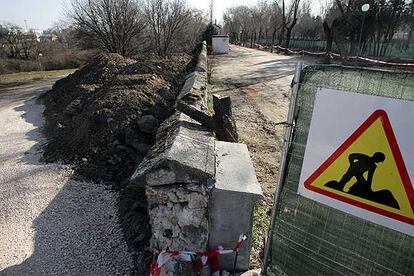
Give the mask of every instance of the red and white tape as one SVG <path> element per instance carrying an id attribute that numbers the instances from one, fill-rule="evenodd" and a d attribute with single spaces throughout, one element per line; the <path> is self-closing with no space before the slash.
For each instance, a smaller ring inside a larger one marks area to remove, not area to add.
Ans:
<path id="1" fill-rule="evenodd" d="M 410 67 L 414 67 L 414 63 L 409 63 L 389 62 L 381 60 L 364 57 L 361 57 L 351 56 L 348 58 L 362 60 L 378 64 L 384 65 L 397 66 Z M 321 56 L 325 55 L 329 56 L 332 60 L 335 57 L 340 57 L 340 54 L 335 53 L 331 52 L 311 52 L 304 50 L 299 51 L 295 51 L 279 46 L 274 46 L 275 49 L 280 49 L 278 50 L 286 51 L 293 54 L 303 54 L 305 53 L 309 55 L 316 55 Z"/>
<path id="2" fill-rule="evenodd" d="M 150 269 L 150 276 L 161 276 L 168 275 L 168 271 L 171 271 L 173 268 L 173 260 L 179 260 L 189 262 L 196 261 L 195 266 L 196 272 L 200 272 L 203 267 L 207 264 L 207 261 L 209 261 L 211 270 L 213 276 L 219 275 L 220 269 L 219 259 L 219 255 L 226 254 L 230 254 L 235 252 L 239 252 L 240 248 L 243 243 L 247 238 L 245 235 L 241 234 L 236 245 L 233 249 L 224 249 L 220 246 L 214 250 L 194 252 L 188 251 L 164 250 L 158 253 L 157 260 L 151 264 Z"/>

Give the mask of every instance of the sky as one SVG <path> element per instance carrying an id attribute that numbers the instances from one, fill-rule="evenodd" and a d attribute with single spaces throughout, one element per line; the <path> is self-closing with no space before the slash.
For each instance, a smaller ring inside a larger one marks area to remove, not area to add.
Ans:
<path id="1" fill-rule="evenodd" d="M 0 22 L 9 22 L 14 23 L 24 28 L 25 28 L 25 19 L 27 22 L 27 27 L 30 29 L 36 29 L 43 30 L 52 27 L 53 23 L 59 20 L 59 19 L 63 14 L 63 9 L 65 0 L 0 0 Z"/>
<path id="2" fill-rule="evenodd" d="M 69 7 L 70 0 L 0 0 L 0 22 L 11 22 L 25 28 L 25 19 L 29 29 L 45 30 L 53 26 L 53 23 L 58 21 L 64 14 L 64 9 Z M 221 21 L 223 12 L 230 7 L 240 5 L 253 5 L 257 0 L 214 0 L 214 17 L 219 22 Z M 207 15 L 209 8 L 209 0 L 187 0 L 189 6 L 205 10 Z M 313 7 L 315 12 L 319 2 L 319 0 L 311 0 L 314 4 L 310 6 Z"/>

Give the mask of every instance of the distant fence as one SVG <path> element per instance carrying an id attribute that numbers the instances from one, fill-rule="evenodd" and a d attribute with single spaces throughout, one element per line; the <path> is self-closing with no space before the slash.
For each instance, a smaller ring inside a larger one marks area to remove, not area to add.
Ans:
<path id="1" fill-rule="evenodd" d="M 330 65 L 307 66 L 302 70 L 301 77 L 298 83 L 296 105 L 293 110 L 294 125 L 292 139 L 288 142 L 286 170 L 281 167 L 282 173 L 282 184 L 279 191 L 280 199 L 278 207 L 272 218 L 273 222 L 272 232 L 267 261 L 269 275 L 404 275 L 412 275 L 414 268 L 414 237 L 392 230 L 323 205 L 317 202 L 298 195 L 298 186 L 317 89 L 321 87 L 392 98 L 414 100 L 414 73 L 345 67 Z"/>
<path id="2" fill-rule="evenodd" d="M 414 62 L 395 62 L 387 61 L 376 58 L 370 58 L 358 56 L 349 56 L 348 61 L 358 62 L 363 63 L 371 64 L 379 66 L 393 66 L 405 68 L 414 68 Z M 278 46 L 273 46 L 274 50 L 283 52 L 288 54 L 301 55 L 305 55 L 323 57 L 333 60 L 341 60 L 341 55 L 333 52 L 312 52 L 305 50 L 293 50 L 285 48 Z M 263 47 L 262 45 L 256 44 L 254 46 Z M 265 49 L 270 47 L 264 46 Z"/>
<path id="3" fill-rule="evenodd" d="M 387 58 L 406 59 L 414 59 L 414 43 L 409 43 L 401 41 L 393 41 L 387 44 L 385 55 L 383 57 Z M 326 40 L 315 40 L 295 39 L 290 40 L 289 49 L 304 49 L 310 51 L 326 51 Z M 374 43 L 370 42 L 366 44 L 363 54 L 365 56 L 376 56 L 374 49 Z M 351 54 L 356 53 L 357 45 L 349 43 L 345 44 Z M 271 46 L 271 40 L 262 40 L 257 42 L 262 45 Z M 332 46 L 332 51 L 338 53 L 339 50 L 334 42 Z M 354 49 L 353 51 L 350 49 Z"/>

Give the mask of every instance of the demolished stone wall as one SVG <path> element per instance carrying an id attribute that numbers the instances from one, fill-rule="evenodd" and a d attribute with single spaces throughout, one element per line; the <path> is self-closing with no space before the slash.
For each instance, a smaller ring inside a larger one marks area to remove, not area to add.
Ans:
<path id="1" fill-rule="evenodd" d="M 214 177 L 215 162 L 214 153 L 214 144 L 215 138 L 213 132 L 196 121 L 180 112 L 176 113 L 163 122 L 157 131 L 156 142 L 131 178 L 131 185 L 145 187 L 152 234 L 150 246 L 153 251 L 164 249 L 199 251 L 206 250 L 208 246 L 209 224 L 208 212 L 209 190 L 209 184 Z M 207 83 L 207 50 L 204 42 L 195 72 L 189 74 L 178 98 L 190 106 L 202 110 L 207 109 L 206 87 Z"/>
<path id="2" fill-rule="evenodd" d="M 206 250 L 208 243 L 208 197 L 209 183 L 214 177 L 214 134 L 184 114 L 178 112 L 162 123 L 157 133 L 157 141 L 131 178 L 131 184 L 145 188 L 148 204 L 148 209 L 152 231 L 151 243 L 151 249 L 155 251 L 168 248 L 176 250 Z"/>
<path id="3" fill-rule="evenodd" d="M 205 249 L 208 242 L 208 221 L 207 216 L 208 196 L 208 190 L 206 185 L 194 184 L 178 184 L 173 186 L 149 187 L 145 190 L 149 204 L 149 215 L 152 228 L 151 248 L 167 247 L 178 250 L 185 250 L 196 251 Z"/>
<path id="4" fill-rule="evenodd" d="M 223 119 L 226 115 L 231 119 L 231 103 L 229 98 L 213 98 L 213 115 L 208 109 L 207 78 L 207 53 L 206 44 L 204 44 L 196 67 L 196 71 L 188 75 L 185 83 L 177 99 L 177 112 L 164 121 L 158 129 L 155 143 L 130 179 L 131 187 L 145 187 L 151 228 L 150 249 L 154 252 L 166 249 L 184 251 L 199 251 L 216 250 L 219 245 L 231 250 L 242 233 L 248 236 L 243 249 L 239 251 L 239 260 L 236 265 L 236 270 L 246 270 L 249 266 L 249 260 L 252 234 L 251 230 L 254 206 L 261 194 L 260 186 L 256 178 L 246 145 L 231 142 L 237 141 L 237 133 L 234 126 L 234 135 L 227 137 L 216 130 L 223 125 Z M 191 264 L 178 261 L 174 267 L 175 275 L 190 275 L 192 270 Z M 227 256 L 220 256 L 221 268 L 229 270 L 233 269 L 234 252 L 230 251 Z M 224 138 L 232 138 L 230 142 L 217 141 Z"/>

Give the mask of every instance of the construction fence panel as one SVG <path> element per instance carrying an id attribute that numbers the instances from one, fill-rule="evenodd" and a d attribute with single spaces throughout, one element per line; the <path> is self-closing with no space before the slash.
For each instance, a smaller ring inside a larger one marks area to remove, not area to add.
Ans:
<path id="1" fill-rule="evenodd" d="M 409 43 L 405 41 L 393 41 L 388 43 L 384 43 L 377 45 L 371 42 L 366 42 L 362 56 L 368 56 L 372 57 L 379 56 L 379 52 L 377 47 L 384 48 L 381 57 L 399 59 L 414 59 L 414 43 Z M 297 39 L 295 38 L 290 40 L 289 47 L 290 49 L 303 50 L 318 52 L 322 52 L 326 51 L 327 43 L 325 40 Z M 346 43 L 342 43 L 348 51 L 350 55 L 356 55 L 358 48 L 358 43 Z M 263 39 L 256 42 L 262 45 L 270 46 L 272 41 Z M 332 52 L 340 53 L 336 43 L 333 43 L 332 48 Z M 280 46 L 284 45 L 283 41 Z"/>
<path id="2" fill-rule="evenodd" d="M 268 273 L 274 275 L 414 275 L 414 237 L 381 226 L 345 213 L 298 195 L 298 187 L 301 170 L 313 109 L 314 101 L 317 89 L 321 87 L 392 98 L 414 100 L 414 73 L 355 68 L 328 65 L 307 66 L 302 70 L 301 83 L 298 92 L 294 114 L 296 123 L 288 155 L 286 175 L 283 186 L 279 208 L 275 215 Z"/>

